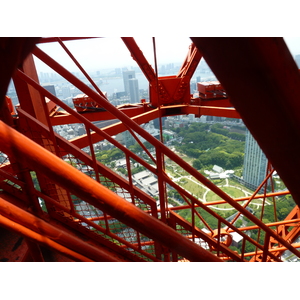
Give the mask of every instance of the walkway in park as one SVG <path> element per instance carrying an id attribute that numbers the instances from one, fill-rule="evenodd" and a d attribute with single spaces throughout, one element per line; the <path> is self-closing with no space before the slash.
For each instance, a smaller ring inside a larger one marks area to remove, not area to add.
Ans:
<path id="1" fill-rule="evenodd" d="M 180 182 L 180 180 L 185 179 L 185 178 L 200 186 L 200 187 L 205 189 L 205 191 L 203 195 L 203 198 L 198 197 L 198 199 L 204 203 L 207 203 L 207 194 L 211 190 L 201 183 L 195 180 L 194 179 L 192 175 L 182 176 L 176 178 L 172 176 L 169 173 L 169 175 L 175 183 L 176 182 Z M 217 186 L 222 189 L 222 187 L 229 187 L 238 189 L 243 192 L 245 197 L 251 196 L 254 193 L 251 193 L 240 187 L 239 186 L 229 185 L 229 181 L 228 178 L 225 178 L 225 184 L 223 185 Z M 217 210 L 232 210 L 235 208 L 220 208 L 215 206 L 211 206 L 211 208 L 213 208 Z M 257 203 L 252 203 L 252 204 L 257 206 L 257 208 L 258 210 L 259 206 L 262 206 L 262 202 L 261 204 Z M 259 201 L 263 202 L 263 199 L 258 198 L 260 199 L 255 199 L 256 202 Z M 266 205 L 272 204 L 270 202 L 266 201 Z M 185 189 L 187 192 L 191 193 L 191 192 Z"/>

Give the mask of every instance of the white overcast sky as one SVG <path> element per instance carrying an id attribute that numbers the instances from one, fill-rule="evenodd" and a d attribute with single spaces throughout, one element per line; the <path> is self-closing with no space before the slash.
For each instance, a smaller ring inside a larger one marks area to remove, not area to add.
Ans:
<path id="1" fill-rule="evenodd" d="M 158 0 L 145 1 L 135 0 L 119 1 L 115 0 L 103 1 L 85 0 L 78 4 L 74 2 L 53 0 L 43 7 L 35 0 L 26 1 L 5 1 L 2 6 L 3 12 L 12 12 L 3 14 L 0 23 L 4 36 L 110 36 L 115 38 L 91 39 L 93 40 L 67 42 L 66 44 L 85 69 L 94 70 L 136 65 L 122 41 L 116 36 L 135 36 L 138 44 L 151 65 L 154 66 L 153 55 L 152 36 L 156 37 L 157 54 L 158 64 L 182 62 L 187 54 L 190 43 L 189 36 L 239 37 L 248 36 L 284 36 L 293 55 L 300 54 L 300 38 L 295 38 L 299 34 L 298 11 L 294 1 L 287 0 L 283 3 L 257 0 L 247 1 L 234 0 L 194 1 L 187 0 L 178 2 Z M 40 45 L 41 49 L 52 56 L 70 71 L 76 71 L 77 69 L 57 43 Z M 49 69 L 39 64 L 37 69 L 47 73 Z"/>
<path id="2" fill-rule="evenodd" d="M 117 68 L 137 66 L 136 62 L 132 58 L 128 50 L 120 37 L 109 37 L 107 38 L 97 38 L 63 42 L 65 44 L 82 66 L 88 71 L 95 71 L 103 69 Z M 184 60 L 188 52 L 191 41 L 189 37 L 155 37 L 157 60 L 157 64 L 177 63 L 181 64 Z M 40 44 L 38 46 L 70 71 L 77 71 L 77 68 L 59 44 L 55 42 L 56 43 Z M 149 63 L 154 67 L 154 60 L 153 39 L 150 37 L 135 37 L 136 41 Z M 293 56 L 300 53 L 300 37 L 284 37 L 285 40 Z M 36 62 L 38 72 L 51 72 L 53 71 L 37 59 Z"/>
<path id="3" fill-rule="evenodd" d="M 136 65 L 122 41 L 116 36 L 134 36 L 150 64 L 154 66 L 153 57 L 152 36 L 156 37 L 158 64 L 184 61 L 190 42 L 189 36 L 239 37 L 248 36 L 285 36 L 293 55 L 300 54 L 300 38 L 294 38 L 299 35 L 298 12 L 295 1 L 287 0 L 283 3 L 257 0 L 246 1 L 234 0 L 195 1 L 187 0 L 178 2 L 174 1 L 154 0 L 149 1 L 131 0 L 124 1 L 119 0 L 101 1 L 87 0 L 77 3 L 69 1 L 53 0 L 43 7 L 37 0 L 17 1 L 10 0 L 3 3 L 2 11 L 9 13 L 4 13 L 0 20 L 3 36 L 105 36 L 116 37 L 81 41 L 74 41 L 66 43 L 83 67 L 89 70 L 94 70 Z M 41 49 L 48 53 L 72 71 L 77 69 L 69 59 L 57 43 L 41 45 Z M 46 72 L 50 69 L 38 65 L 39 70 Z"/>
<path id="4" fill-rule="evenodd" d="M 120 37 L 109 37 L 107 38 L 100 38 L 71 41 L 64 42 L 65 44 L 82 66 L 87 70 L 97 70 L 111 68 L 120 68 L 124 67 L 137 66 L 136 62 L 132 58 L 129 51 L 123 42 Z M 189 37 L 178 37 L 174 38 L 162 37 L 155 38 L 157 62 L 159 64 L 176 63 L 182 63 L 187 55 L 191 41 Z M 59 44 L 56 41 L 55 43 L 41 44 L 37 46 L 55 59 L 69 70 L 74 71 L 78 69 Z M 153 40 L 151 36 L 147 37 L 135 37 L 135 40 L 146 58 L 154 69 L 154 59 Z M 36 60 L 38 71 L 46 71 L 48 67 Z"/>

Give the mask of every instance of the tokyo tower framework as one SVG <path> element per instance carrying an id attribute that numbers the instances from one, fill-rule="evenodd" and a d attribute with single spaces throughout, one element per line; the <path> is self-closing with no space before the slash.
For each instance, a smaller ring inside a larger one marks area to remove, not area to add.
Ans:
<path id="1" fill-rule="evenodd" d="M 155 38 L 153 42 L 155 65 L 150 65 L 134 38 L 124 37 L 122 43 L 149 83 L 149 99 L 142 99 L 137 103 L 113 105 L 67 46 L 74 40 L 84 43 L 86 38 L 1 38 L 0 67 L 0 239 L 0 261 L 40 262 L 49 261 L 118 262 L 268 262 L 287 261 L 287 256 L 300 259 L 299 244 L 300 164 L 299 158 L 300 148 L 299 70 L 283 38 L 208 38 L 192 37 L 181 67 L 177 75 L 159 77 L 157 69 Z M 208 116 L 241 119 L 268 159 L 266 177 L 251 195 L 238 198 L 232 197 L 176 153 L 164 140 L 163 118 L 183 115 Z M 35 64 L 35 60 L 40 60 L 81 93 L 73 99 L 74 109 L 41 85 Z M 180 185 L 167 171 L 168 161 L 191 181 L 215 194 L 218 200 L 209 202 L 203 201 Z M 85 77 L 84 81 L 43 51 L 41 45 L 46 43 L 57 44 L 80 70 Z M 210 83 L 197 83 L 199 94 L 191 94 L 190 81 L 203 58 L 218 80 Z M 60 134 L 56 127 L 73 124 L 82 128 L 82 135 L 69 139 Z M 157 181 L 157 195 L 139 185 L 135 166 L 143 167 L 139 177 Z M 292 198 L 295 204 L 282 220 L 278 217 L 277 203 Z M 108 162 L 107 156 L 98 154 L 98 142 L 103 142 L 115 151 L 117 159 Z M 160 138 L 155 137 L 145 129 L 145 124 L 158 119 Z M 115 137 L 124 132 L 136 143 L 137 151 Z M 7 92 L 10 81 L 14 84 L 19 104 L 15 107 Z M 279 191 L 274 188 L 273 179 L 275 170 L 287 188 Z M 227 218 L 215 207 L 222 205 L 235 212 L 232 218 Z M 259 198 L 261 205 L 261 214 L 254 214 L 249 208 Z M 271 204 L 273 213 L 272 221 L 264 218 L 264 207 Z M 177 193 L 181 200 L 174 203 L 170 190 Z M 130 89 L 137 89 L 137 81 L 131 80 Z M 96 126 L 99 121 L 108 121 L 106 126 Z M 116 168 L 117 160 L 123 162 L 121 168 Z M 242 218 L 248 222 L 236 222 Z M 212 227 L 211 219 L 217 225 Z"/>

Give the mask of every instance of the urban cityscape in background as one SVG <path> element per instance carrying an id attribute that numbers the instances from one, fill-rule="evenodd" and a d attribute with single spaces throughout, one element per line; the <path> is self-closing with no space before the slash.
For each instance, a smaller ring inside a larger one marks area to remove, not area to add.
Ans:
<path id="1" fill-rule="evenodd" d="M 166 144 L 172 148 L 173 142 L 181 143 L 182 137 L 177 137 L 176 129 L 188 126 L 193 123 L 202 123 L 211 124 L 218 123 L 222 124 L 225 128 L 233 125 L 240 128 L 240 132 L 245 133 L 245 142 L 243 170 L 240 174 L 234 174 L 234 171 L 226 170 L 216 165 L 206 174 L 212 179 L 216 179 L 229 176 L 234 178 L 240 183 L 254 192 L 264 179 L 266 175 L 267 165 L 267 158 L 261 150 L 255 140 L 240 119 L 233 120 L 221 117 L 209 116 L 202 116 L 198 119 L 193 115 L 180 115 L 178 116 L 168 117 L 162 118 L 162 122 L 164 134 L 168 136 Z M 149 101 L 149 90 L 148 81 L 138 67 L 132 67 L 130 68 L 117 68 L 105 72 L 100 70 L 89 74 L 93 80 L 110 102 L 115 106 L 129 104 L 141 103 L 141 99 Z M 66 81 L 61 78 L 58 74 L 52 73 L 38 72 L 39 80 L 43 87 L 69 106 L 74 108 L 73 98 L 83 93 Z M 203 59 L 196 70 L 190 84 L 190 92 L 194 97 L 198 97 L 197 82 L 201 82 L 216 81 L 217 79 Z M 149 175 L 146 171 L 142 171 L 133 175 L 134 184 L 154 197 L 158 196 L 157 180 L 154 175 Z M 70 125 L 55 126 L 55 131 L 68 140 L 73 139 L 86 133 L 83 124 L 74 124 Z M 170 62 L 171 64 L 161 65 L 158 70 L 159 76 L 165 76 L 176 75 L 182 65 Z M 158 118 L 144 125 L 143 128 L 156 137 L 160 138 L 159 123 Z M 119 134 L 115 137 L 117 141 L 129 147 L 134 145 L 135 141 L 128 131 Z M 12 82 L 8 90 L 7 94 L 13 101 L 14 105 L 18 106 L 18 99 Z M 99 150 L 108 150 L 111 146 L 105 140 L 95 144 L 95 148 Z M 96 121 L 95 125 L 102 128 L 119 121 L 117 120 L 111 120 L 107 121 Z M 122 164 L 126 164 L 125 160 L 120 159 L 115 162 L 115 167 L 122 167 Z M 87 83 L 85 77 L 79 73 L 74 73 L 78 78 Z M 298 66 L 300 66 L 300 55 L 296 55 L 295 60 Z M 83 149 L 84 151 L 89 152 L 89 149 Z M 287 251 L 286 256 L 291 255 Z M 89 86 L 94 89 L 92 85 Z"/>
<path id="2" fill-rule="evenodd" d="M 116 106 L 124 104 L 129 104 L 140 103 L 142 99 L 149 100 L 149 89 L 148 82 L 139 67 L 126 68 L 117 68 L 104 72 L 100 70 L 95 72 L 90 75 L 96 84 L 112 104 Z M 267 159 L 241 120 L 237 120 L 236 124 L 242 127 L 246 134 L 245 151 L 243 175 L 241 179 L 245 185 L 253 190 L 255 190 L 266 176 Z M 56 73 L 51 73 L 39 72 L 39 80 L 43 87 L 69 106 L 74 108 L 73 98 L 83 93 Z M 209 116 L 202 116 L 196 119 L 194 115 L 176 116 L 163 118 L 163 127 L 170 135 L 174 136 L 172 129 L 195 122 L 211 123 L 218 122 L 230 123 L 226 118 Z M 194 97 L 198 97 L 197 82 L 204 82 L 217 80 L 215 76 L 203 58 L 195 72 L 190 84 L 190 91 Z M 79 124 L 58 126 L 56 127 L 57 132 L 68 140 L 85 134 L 84 126 Z M 176 75 L 182 65 L 170 62 L 171 64 L 161 65 L 158 70 L 159 76 L 167 76 Z M 145 129 L 153 135 L 159 137 L 159 125 L 158 120 L 154 120 L 145 126 Z M 128 146 L 135 142 L 126 131 L 115 138 Z M 18 99 L 12 82 L 8 90 L 7 94 L 12 100 L 14 105 L 18 105 Z M 101 121 L 94 123 L 100 128 L 107 126 L 116 122 L 114 119 L 107 121 Z M 79 72 L 72 73 L 86 83 L 87 79 Z M 300 55 L 295 55 L 295 61 L 300 68 Z M 90 83 L 89 87 L 94 89 Z"/>

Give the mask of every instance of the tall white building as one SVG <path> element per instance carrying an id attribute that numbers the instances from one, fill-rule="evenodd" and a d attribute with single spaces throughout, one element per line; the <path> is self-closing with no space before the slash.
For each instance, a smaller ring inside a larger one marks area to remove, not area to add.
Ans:
<path id="1" fill-rule="evenodd" d="M 135 78 L 131 78 L 133 79 L 129 79 L 129 89 L 130 101 L 131 99 L 130 103 L 139 103 L 140 101 L 139 93 L 139 89 L 138 80 Z"/>
<path id="2" fill-rule="evenodd" d="M 256 141 L 248 130 L 246 132 L 245 152 L 244 161 L 243 178 L 245 185 L 252 189 L 256 189 L 266 177 L 267 163 L 268 162 L 266 156 L 260 148 Z"/>
<path id="3" fill-rule="evenodd" d="M 129 88 L 129 80 L 133 78 L 135 78 L 135 71 L 123 71 L 123 78 L 124 88 L 127 95 L 131 94 L 130 93 Z"/>

